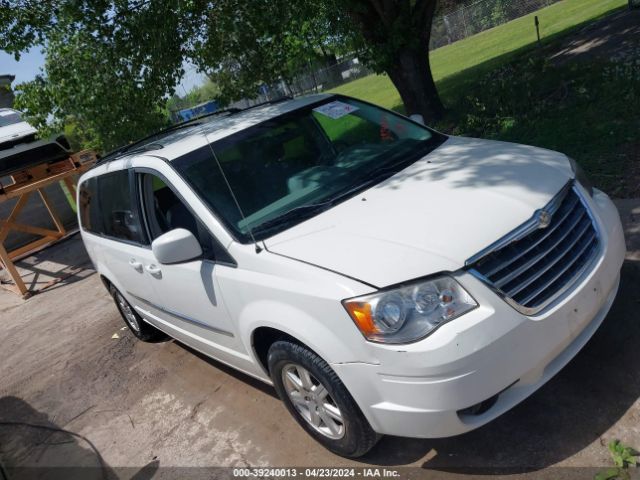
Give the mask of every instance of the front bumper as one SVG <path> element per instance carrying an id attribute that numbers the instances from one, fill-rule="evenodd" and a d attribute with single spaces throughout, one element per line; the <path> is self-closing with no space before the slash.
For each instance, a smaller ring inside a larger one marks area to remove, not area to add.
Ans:
<path id="1" fill-rule="evenodd" d="M 480 304 L 479 308 L 443 326 L 423 341 L 408 345 L 387 345 L 369 344 L 377 364 L 350 363 L 332 364 L 377 433 L 408 437 L 429 438 L 446 437 L 464 433 L 487 423 L 513 407 L 537 390 L 567 364 L 588 341 L 603 321 L 613 302 L 618 289 L 620 270 L 626 250 L 622 228 L 616 208 L 604 193 L 596 191 L 590 205 L 598 224 L 602 249 L 593 267 L 580 278 L 574 287 L 538 316 L 527 317 L 519 313 L 472 275 L 464 272 L 458 274 L 457 278 Z M 461 411 L 493 398 L 488 409 L 479 414 L 468 414 Z"/>

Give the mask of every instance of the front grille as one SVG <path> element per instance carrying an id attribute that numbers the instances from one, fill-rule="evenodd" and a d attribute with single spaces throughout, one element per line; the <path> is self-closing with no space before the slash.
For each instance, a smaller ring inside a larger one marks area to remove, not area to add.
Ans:
<path id="1" fill-rule="evenodd" d="M 538 313 L 566 291 L 589 266 L 599 250 L 599 240 L 596 228 L 585 203 L 572 182 L 565 187 L 544 209 L 536 213 L 533 218 L 486 252 L 479 255 L 479 260 L 472 260 L 471 272 L 478 276 L 500 293 L 510 304 L 523 313 L 530 315 Z M 546 220 L 547 226 L 540 225 Z"/>

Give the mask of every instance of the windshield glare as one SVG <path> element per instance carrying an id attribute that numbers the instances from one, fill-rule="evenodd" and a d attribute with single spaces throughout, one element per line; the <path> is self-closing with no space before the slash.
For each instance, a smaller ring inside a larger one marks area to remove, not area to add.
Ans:
<path id="1" fill-rule="evenodd" d="M 19 123 L 23 121 L 19 113 L 15 111 L 9 110 L 0 111 L 0 127 L 8 126 Z"/>
<path id="2" fill-rule="evenodd" d="M 292 225 L 290 219 L 278 226 L 278 219 L 287 212 L 309 210 L 331 202 L 335 198 L 354 189 L 378 170 L 389 171 L 388 176 L 403 168 L 435 148 L 435 132 L 388 111 L 350 99 L 340 98 L 330 99 L 267 121 L 211 144 L 212 148 L 177 159 L 172 163 L 241 241 L 248 241 L 250 229 L 259 238 L 268 232 L 260 226 L 269 225 L 269 236 Z M 235 199 L 231 196 L 212 154 L 213 150 L 235 195 Z"/>

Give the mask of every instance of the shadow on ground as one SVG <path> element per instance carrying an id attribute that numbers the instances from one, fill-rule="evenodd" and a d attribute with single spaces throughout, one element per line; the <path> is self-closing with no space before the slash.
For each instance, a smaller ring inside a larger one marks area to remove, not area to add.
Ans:
<path id="1" fill-rule="evenodd" d="M 597 58 L 608 60 L 614 58 L 621 59 L 637 53 L 640 46 L 640 10 L 631 10 L 617 13 L 608 18 L 593 23 L 584 28 L 577 34 L 570 37 L 567 41 L 563 42 L 558 52 L 551 56 L 552 60 L 559 64 L 576 60 L 587 61 Z"/>
<path id="2" fill-rule="evenodd" d="M 54 290 L 79 281 L 93 274 L 94 270 L 80 236 L 77 232 L 67 238 L 16 262 L 16 267 L 28 290 L 33 294 L 48 290 Z M 0 269 L 0 283 L 13 283 L 4 269 Z"/>
<path id="3" fill-rule="evenodd" d="M 212 358 L 182 343 L 177 340 L 173 340 L 175 344 L 214 368 L 223 372 L 228 375 L 233 377 L 263 393 L 277 399 L 278 397 L 274 388 L 266 383 L 246 374 Z"/>
<path id="4" fill-rule="evenodd" d="M 91 479 L 114 480 L 121 477 L 112 468 L 108 466 L 93 443 L 82 435 L 62 428 L 49 419 L 48 415 L 37 410 L 21 399 L 13 396 L 0 397 L 0 472 L 4 478 L 25 480 L 32 479 L 49 479 L 56 480 Z M 158 462 L 154 461 L 141 469 L 131 469 L 126 478 L 134 478 L 138 480 L 147 480 L 154 476 L 158 468 Z"/>

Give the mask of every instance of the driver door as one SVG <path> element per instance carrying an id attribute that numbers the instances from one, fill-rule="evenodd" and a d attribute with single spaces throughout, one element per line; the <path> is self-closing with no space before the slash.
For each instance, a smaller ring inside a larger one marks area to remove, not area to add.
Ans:
<path id="1" fill-rule="evenodd" d="M 163 330 L 169 330 L 171 335 L 198 350 L 222 361 L 242 368 L 245 359 L 237 333 L 222 299 L 216 271 L 220 268 L 230 268 L 215 262 L 216 240 L 168 182 L 161 174 L 144 169 L 135 171 L 143 215 L 151 241 L 176 228 L 183 228 L 190 231 L 199 241 L 203 251 L 202 258 L 178 264 L 162 265 L 152 255 L 149 264 L 145 266 L 153 289 L 151 302 L 154 316 L 153 321 L 160 323 Z"/>

